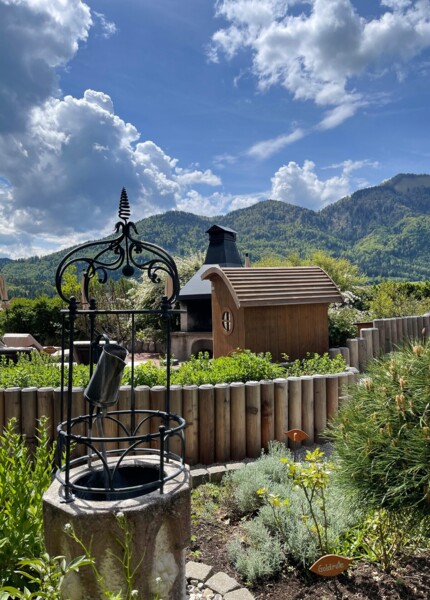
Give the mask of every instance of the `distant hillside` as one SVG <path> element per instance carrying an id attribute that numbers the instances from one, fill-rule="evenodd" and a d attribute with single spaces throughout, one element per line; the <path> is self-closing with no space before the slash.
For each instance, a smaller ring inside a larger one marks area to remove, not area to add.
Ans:
<path id="1" fill-rule="evenodd" d="M 377 186 L 360 190 L 317 212 L 282 202 L 269 200 L 217 217 L 204 217 L 184 212 L 172 211 L 136 222 L 140 238 L 158 244 L 174 255 L 184 255 L 197 251 L 205 251 L 207 247 L 206 230 L 215 223 L 237 230 L 239 248 L 242 253 L 249 252 L 253 262 L 268 254 L 285 256 L 292 252 L 303 254 L 315 249 L 322 249 L 336 256 L 347 257 L 373 279 L 394 278 L 409 280 L 430 279 L 430 266 L 428 244 L 430 237 L 430 175 L 401 174 Z M 67 250 L 43 257 L 17 260 L 0 259 L 0 270 L 6 279 L 11 296 L 24 295 L 53 294 L 56 267 Z"/>

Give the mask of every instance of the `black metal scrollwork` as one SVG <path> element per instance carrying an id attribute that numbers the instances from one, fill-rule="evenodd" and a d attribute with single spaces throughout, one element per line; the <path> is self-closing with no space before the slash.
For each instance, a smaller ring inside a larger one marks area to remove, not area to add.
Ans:
<path id="1" fill-rule="evenodd" d="M 160 282 L 160 273 L 165 273 L 172 280 L 171 292 L 167 298 L 167 303 L 171 306 L 175 301 L 179 293 L 179 279 L 176 264 L 172 257 L 163 249 L 155 244 L 139 240 L 132 235 L 139 235 L 135 223 L 128 220 L 131 214 L 130 205 L 126 191 L 124 187 L 121 192 L 118 215 L 121 220 L 115 224 L 115 232 L 117 236 L 110 240 L 104 240 L 96 242 L 89 242 L 75 248 L 64 257 L 58 266 L 55 279 L 57 292 L 65 302 L 69 302 L 63 291 L 64 275 L 67 269 L 80 263 L 85 265 L 83 281 L 83 302 L 89 302 L 89 284 L 93 278 L 97 277 L 100 283 L 105 284 L 108 278 L 108 271 L 115 271 L 121 268 L 123 276 L 128 277 L 133 276 L 136 270 L 147 273 L 148 278 L 154 283 Z M 87 249 L 93 256 L 83 256 Z"/>

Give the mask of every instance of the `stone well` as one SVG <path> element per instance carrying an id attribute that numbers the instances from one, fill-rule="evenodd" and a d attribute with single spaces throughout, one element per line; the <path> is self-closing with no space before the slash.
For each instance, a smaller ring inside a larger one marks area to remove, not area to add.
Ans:
<path id="1" fill-rule="evenodd" d="M 165 482 L 163 494 L 158 490 L 131 499 L 111 500 L 98 500 L 75 498 L 72 502 L 64 503 L 64 489 L 56 479 L 43 497 L 44 526 L 46 547 L 51 556 L 64 555 L 68 561 L 84 554 L 83 548 L 70 535 L 71 528 L 93 557 L 103 583 L 98 583 L 93 567 L 87 566 L 65 577 L 63 587 L 63 597 L 73 600 L 101 600 L 105 598 L 102 587 L 112 592 L 127 592 L 127 581 L 124 567 L 125 555 L 123 546 L 127 529 L 129 533 L 132 571 L 136 569 L 131 588 L 138 591 L 137 599 L 152 600 L 157 593 L 162 600 L 184 600 L 186 596 L 185 585 L 185 551 L 190 535 L 190 476 L 188 466 L 179 475 Z M 130 457 L 124 461 L 124 467 L 158 469 L 159 459 L 148 457 L 142 458 Z M 173 462 L 163 464 L 166 479 L 177 470 L 177 464 Z M 71 470 L 71 480 L 77 481 L 87 470 L 86 466 Z"/>

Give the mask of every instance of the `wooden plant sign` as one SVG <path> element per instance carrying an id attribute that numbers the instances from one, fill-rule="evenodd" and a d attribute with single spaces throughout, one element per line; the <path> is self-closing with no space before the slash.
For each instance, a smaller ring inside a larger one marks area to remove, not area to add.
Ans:
<path id="1" fill-rule="evenodd" d="M 288 438 L 294 442 L 300 442 L 310 437 L 307 433 L 300 429 L 292 429 L 286 432 L 284 433 L 286 434 Z"/>
<path id="2" fill-rule="evenodd" d="M 352 559 L 332 554 L 329 554 L 322 557 L 315 562 L 310 568 L 310 570 L 320 576 L 325 577 L 332 577 L 338 575 L 347 569 L 349 565 L 352 561 Z"/>

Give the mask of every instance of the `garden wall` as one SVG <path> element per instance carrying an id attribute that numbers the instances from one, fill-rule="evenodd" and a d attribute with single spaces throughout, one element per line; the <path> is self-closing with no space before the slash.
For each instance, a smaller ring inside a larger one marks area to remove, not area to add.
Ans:
<path id="1" fill-rule="evenodd" d="M 171 411 L 184 417 L 186 421 L 186 460 L 189 465 L 220 463 L 258 457 L 262 448 L 266 448 L 271 439 L 287 442 L 285 431 L 296 428 L 303 429 L 309 436 L 308 443 L 319 441 L 327 423 L 345 399 L 348 385 L 357 380 L 357 370 L 364 371 L 369 360 L 389 351 L 409 339 L 428 338 L 430 329 L 430 316 L 419 316 L 377 320 L 373 321 L 374 326 L 361 329 L 359 338 L 348 340 L 346 348 L 331 349 L 331 354 L 342 353 L 351 367 L 346 372 L 337 374 L 306 376 L 255 382 L 192 386 L 171 386 Z M 13 416 L 17 419 L 19 431 L 26 435 L 30 447 L 36 443 L 35 432 L 36 420 L 47 415 L 50 437 L 55 439 L 55 425 L 61 421 L 60 390 L 51 388 L 9 388 L 0 391 L 0 428 Z M 134 389 L 136 409 L 164 410 L 166 389 L 161 386 L 152 387 L 140 386 Z M 73 388 L 73 416 L 87 413 L 87 407 L 82 388 Z M 120 389 L 119 410 L 129 406 L 131 386 L 125 386 Z M 113 431 L 109 435 L 115 436 L 117 432 Z"/>

